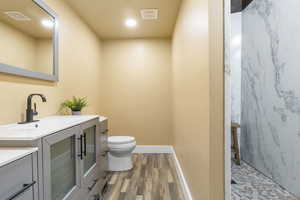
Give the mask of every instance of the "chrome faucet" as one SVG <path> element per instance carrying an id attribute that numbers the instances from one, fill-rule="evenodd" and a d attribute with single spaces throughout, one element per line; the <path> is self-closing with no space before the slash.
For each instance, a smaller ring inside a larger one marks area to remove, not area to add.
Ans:
<path id="1" fill-rule="evenodd" d="M 38 113 L 36 109 L 36 103 L 34 103 L 34 111 L 32 108 L 32 97 L 35 96 L 40 96 L 43 102 L 46 102 L 46 97 L 44 95 L 40 94 L 30 94 L 27 98 L 27 102 L 26 117 L 26 121 L 24 122 L 20 122 L 23 123 L 27 123 L 36 122 L 39 120 L 33 120 L 33 116 L 38 115 Z"/>

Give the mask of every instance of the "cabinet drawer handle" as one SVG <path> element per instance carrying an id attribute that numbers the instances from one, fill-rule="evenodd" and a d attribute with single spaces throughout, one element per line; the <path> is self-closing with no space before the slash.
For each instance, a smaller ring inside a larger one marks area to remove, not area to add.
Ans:
<path id="1" fill-rule="evenodd" d="M 103 173 L 103 178 L 105 181 L 106 183 L 109 178 L 110 176 L 110 171 L 106 170 L 104 170 Z"/>
<path id="2" fill-rule="evenodd" d="M 27 184 L 23 184 L 23 188 L 19 191 L 14 194 L 10 197 L 5 200 L 11 200 L 15 199 L 31 187 L 37 182 L 35 181 L 31 182 L 33 183 Z"/>
<path id="3" fill-rule="evenodd" d="M 109 129 L 107 129 L 103 131 L 102 134 L 107 134 L 105 133 L 109 132 Z"/>
<path id="4" fill-rule="evenodd" d="M 108 155 L 107 154 L 109 151 L 110 150 L 106 150 L 100 155 L 104 157 Z"/>
<path id="5" fill-rule="evenodd" d="M 98 181 L 98 179 L 95 179 L 93 184 L 89 187 L 88 188 L 89 192 L 90 191 L 94 188 Z"/>
<path id="6" fill-rule="evenodd" d="M 106 181 L 104 186 L 103 187 L 101 191 L 101 195 L 104 196 L 104 195 L 107 191 L 108 187 L 108 181 Z"/>
<path id="7" fill-rule="evenodd" d="M 105 172 L 103 176 L 103 180 L 107 181 L 110 176 L 108 172 Z"/>
<path id="8" fill-rule="evenodd" d="M 104 173 L 103 174 L 102 178 L 105 180 L 106 180 L 108 176 L 108 172 L 106 170 L 102 172 Z"/>
<path id="9" fill-rule="evenodd" d="M 101 200 L 101 198 L 99 194 L 95 195 L 94 196 L 94 200 Z"/>

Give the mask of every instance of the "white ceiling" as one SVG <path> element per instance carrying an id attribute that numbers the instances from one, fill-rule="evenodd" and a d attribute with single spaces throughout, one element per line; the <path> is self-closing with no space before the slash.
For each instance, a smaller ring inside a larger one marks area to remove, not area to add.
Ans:
<path id="1" fill-rule="evenodd" d="M 93 30 L 98 34 L 100 38 L 105 39 L 139 38 L 171 37 L 173 32 L 177 17 L 181 2 L 181 0 L 87 0 L 64 0 L 72 7 Z M 140 10 L 144 8 L 159 8 L 159 20 L 142 20 L 140 14 Z M 129 28 L 123 25 L 126 18 L 135 18 L 138 22 L 138 26 L 134 28 Z"/>

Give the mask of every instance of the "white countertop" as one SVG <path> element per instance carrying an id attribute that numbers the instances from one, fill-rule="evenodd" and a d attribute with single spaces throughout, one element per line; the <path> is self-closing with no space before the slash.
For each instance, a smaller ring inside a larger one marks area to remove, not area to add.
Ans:
<path id="1" fill-rule="evenodd" d="M 16 147 L 2 148 L 1 146 L 0 151 L 0 167 L 1 167 L 12 162 L 24 157 L 32 153 L 37 151 L 39 149 L 37 148 L 28 147 L 20 148 Z"/>
<path id="2" fill-rule="evenodd" d="M 93 119 L 99 118 L 101 122 L 107 118 L 96 115 L 74 115 L 76 116 L 70 115 L 72 116 L 52 116 L 40 119 L 40 121 L 34 123 L 24 124 L 17 124 L 17 123 L 6 125 L 0 126 L 0 140 L 25 140 L 30 141 L 35 140 L 54 133 L 80 124 Z"/>

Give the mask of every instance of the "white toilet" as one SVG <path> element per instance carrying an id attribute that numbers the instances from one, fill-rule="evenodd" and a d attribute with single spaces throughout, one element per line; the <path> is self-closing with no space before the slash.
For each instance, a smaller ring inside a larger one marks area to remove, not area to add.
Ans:
<path id="1" fill-rule="evenodd" d="M 136 142 L 134 137 L 126 136 L 110 136 L 112 137 L 108 137 L 108 147 L 109 151 L 108 156 L 108 167 L 110 171 L 124 171 L 132 169 L 133 165 L 132 162 L 132 153 L 136 146 Z"/>

